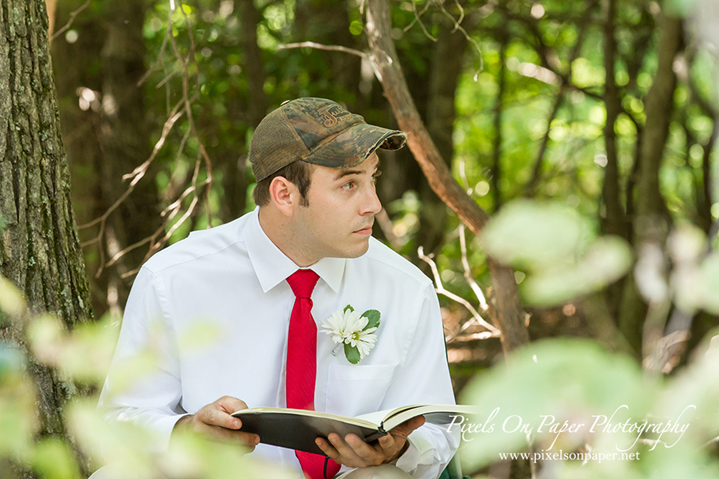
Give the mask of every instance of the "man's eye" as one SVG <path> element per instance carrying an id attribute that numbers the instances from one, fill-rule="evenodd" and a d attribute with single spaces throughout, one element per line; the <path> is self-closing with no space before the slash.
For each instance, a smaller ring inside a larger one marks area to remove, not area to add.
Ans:
<path id="1" fill-rule="evenodd" d="M 354 181 L 351 181 L 344 184 L 343 184 L 341 188 L 348 190 L 352 189 L 353 188 L 355 184 Z"/>

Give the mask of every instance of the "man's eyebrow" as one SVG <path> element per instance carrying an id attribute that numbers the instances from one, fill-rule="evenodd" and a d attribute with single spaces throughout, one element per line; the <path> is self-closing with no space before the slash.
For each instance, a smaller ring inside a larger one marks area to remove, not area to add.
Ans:
<path id="1" fill-rule="evenodd" d="M 339 172 L 338 172 L 335 178 L 337 180 L 349 175 L 362 174 L 364 170 L 360 170 L 354 169 L 355 170 L 349 169 L 343 169 Z"/>
<path id="2" fill-rule="evenodd" d="M 364 174 L 366 170 L 358 169 L 342 169 L 335 175 L 335 180 L 338 180 L 346 176 Z M 379 176 L 381 173 L 379 164 L 377 164 L 373 172 L 372 171 L 372 176 Z"/>

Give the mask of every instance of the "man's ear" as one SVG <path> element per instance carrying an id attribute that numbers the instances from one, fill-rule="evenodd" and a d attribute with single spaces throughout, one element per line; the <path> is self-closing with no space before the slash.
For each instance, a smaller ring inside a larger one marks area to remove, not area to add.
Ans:
<path id="1" fill-rule="evenodd" d="M 271 200 L 280 211 L 287 216 L 292 216 L 295 205 L 299 199 L 299 190 L 292 182 L 281 176 L 276 176 L 269 185 L 269 191 Z"/>

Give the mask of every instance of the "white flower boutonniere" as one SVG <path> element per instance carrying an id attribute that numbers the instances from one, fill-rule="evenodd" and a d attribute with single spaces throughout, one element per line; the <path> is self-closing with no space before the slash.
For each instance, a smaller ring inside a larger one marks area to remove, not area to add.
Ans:
<path id="1" fill-rule="evenodd" d="M 381 313 L 376 310 L 368 310 L 361 314 L 357 313 L 349 303 L 343 310 L 334 312 L 331 316 L 323 321 L 321 332 L 331 335 L 333 341 L 339 345 L 344 344 L 345 356 L 350 363 L 356 364 L 368 354 L 375 344 L 377 337 L 375 333 L 379 326 Z"/>

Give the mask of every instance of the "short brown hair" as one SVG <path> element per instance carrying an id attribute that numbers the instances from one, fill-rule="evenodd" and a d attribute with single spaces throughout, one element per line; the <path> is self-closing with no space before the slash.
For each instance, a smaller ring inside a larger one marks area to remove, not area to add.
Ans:
<path id="1" fill-rule="evenodd" d="M 300 206 L 309 206 L 309 202 L 307 196 L 310 186 L 311 180 L 311 174 L 314 165 L 301 160 L 298 160 L 288 165 L 260 181 L 256 186 L 253 192 L 253 197 L 256 205 L 261 206 L 268 204 L 271 198 L 269 190 L 270 185 L 274 178 L 279 176 L 283 177 L 298 187 L 301 197 Z"/>

